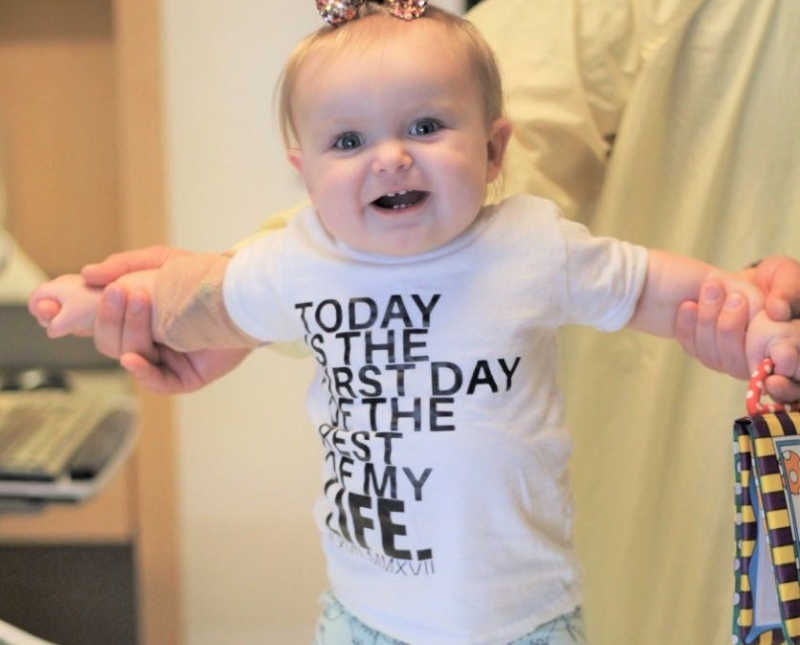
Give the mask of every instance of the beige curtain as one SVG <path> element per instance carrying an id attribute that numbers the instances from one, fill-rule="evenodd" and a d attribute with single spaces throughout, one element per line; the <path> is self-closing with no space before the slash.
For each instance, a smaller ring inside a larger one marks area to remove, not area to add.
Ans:
<path id="1" fill-rule="evenodd" d="M 485 0 L 469 14 L 496 50 L 505 77 L 509 115 L 516 125 L 503 190 L 505 194 L 526 191 L 554 198 L 569 216 L 585 221 L 594 232 L 694 256 L 728 269 L 737 269 L 762 256 L 781 252 L 800 258 L 800 4 L 791 0 Z M 591 645 L 721 645 L 730 643 L 734 531 L 731 421 L 743 414 L 745 384 L 707 370 L 683 356 L 677 343 L 628 332 L 606 335 L 588 330 L 567 330 L 562 339 L 563 379 L 574 440 L 573 479 L 577 508 L 576 541 L 585 570 L 585 608 Z"/>

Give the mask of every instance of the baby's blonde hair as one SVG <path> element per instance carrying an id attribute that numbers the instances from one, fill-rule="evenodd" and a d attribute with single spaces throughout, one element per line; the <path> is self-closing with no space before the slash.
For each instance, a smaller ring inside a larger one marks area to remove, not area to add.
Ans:
<path id="1" fill-rule="evenodd" d="M 296 46 L 284 67 L 278 83 L 276 94 L 279 125 L 286 149 L 298 146 L 298 139 L 296 125 L 292 112 L 292 98 L 300 68 L 309 55 L 319 44 L 333 39 L 337 47 L 346 47 L 354 41 L 354 30 L 350 28 L 364 18 L 374 15 L 385 15 L 399 21 L 385 7 L 368 1 L 360 7 L 358 18 L 336 27 L 323 26 L 305 38 Z M 416 20 L 435 20 L 445 26 L 457 42 L 463 46 L 481 91 L 484 114 L 487 126 L 503 116 L 503 93 L 500 73 L 492 50 L 478 30 L 466 19 L 430 5 L 423 16 Z"/>

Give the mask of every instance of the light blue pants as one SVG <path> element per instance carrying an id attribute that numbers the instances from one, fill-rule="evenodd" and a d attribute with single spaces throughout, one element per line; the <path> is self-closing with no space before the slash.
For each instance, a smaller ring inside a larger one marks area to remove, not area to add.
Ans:
<path id="1" fill-rule="evenodd" d="M 326 593 L 321 600 L 323 607 L 316 629 L 314 645 L 407 645 L 400 641 L 384 635 L 362 623 L 341 605 L 332 594 Z M 513 641 L 510 645 L 585 645 L 584 631 L 580 607 L 573 612 L 559 617 L 539 627 L 529 634 Z"/>

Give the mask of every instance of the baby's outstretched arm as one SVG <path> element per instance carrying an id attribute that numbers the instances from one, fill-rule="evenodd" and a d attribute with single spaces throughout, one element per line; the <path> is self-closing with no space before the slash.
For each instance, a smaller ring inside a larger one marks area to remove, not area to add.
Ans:
<path id="1" fill-rule="evenodd" d="M 189 351 L 254 347 L 262 343 L 242 332 L 230 319 L 225 308 L 222 289 L 224 274 L 230 257 L 220 254 L 185 253 L 167 260 L 159 269 L 130 273 L 119 279 L 116 284 L 130 292 L 135 291 L 146 294 L 153 306 L 152 335 L 154 341 L 179 351 Z M 101 289 L 87 286 L 80 275 L 65 275 L 43 284 L 32 293 L 29 299 L 29 310 L 47 330 L 50 337 L 54 338 L 70 334 L 88 336 L 93 334 L 95 318 L 102 293 Z"/>
<path id="2" fill-rule="evenodd" d="M 187 253 L 171 257 L 157 270 L 153 300 L 153 339 L 175 350 L 184 352 L 208 349 L 232 349 L 253 348 L 263 343 L 240 330 L 228 315 L 224 302 L 223 289 L 224 277 L 231 255 L 214 253 Z"/>
<path id="3" fill-rule="evenodd" d="M 677 336 L 676 323 L 676 315 L 681 304 L 688 300 L 696 302 L 700 299 L 701 288 L 710 281 L 717 282 L 722 292 L 737 292 L 746 300 L 750 319 L 764 307 L 764 298 L 761 290 L 749 281 L 744 273 L 736 274 L 724 271 L 700 261 L 659 250 L 651 249 L 648 253 L 648 266 L 645 282 L 637 304 L 636 310 L 628 326 L 652 334 L 673 338 Z"/>
<path id="4" fill-rule="evenodd" d="M 723 293 L 739 292 L 747 301 L 749 320 L 744 338 L 739 338 L 739 348 L 735 352 L 736 361 L 746 363 L 750 372 L 754 371 L 763 358 L 773 358 L 776 375 L 796 380 L 800 375 L 800 320 L 772 321 L 764 310 L 764 298 L 761 290 L 749 281 L 746 272 L 734 273 L 723 271 L 701 262 L 652 249 L 649 253 L 647 277 L 633 317 L 629 323 L 631 327 L 654 334 L 670 337 L 677 336 L 675 324 L 677 310 L 684 300 L 698 301 L 701 287 L 711 281 L 716 282 Z M 710 366 L 724 365 L 726 360 L 718 360 Z"/>

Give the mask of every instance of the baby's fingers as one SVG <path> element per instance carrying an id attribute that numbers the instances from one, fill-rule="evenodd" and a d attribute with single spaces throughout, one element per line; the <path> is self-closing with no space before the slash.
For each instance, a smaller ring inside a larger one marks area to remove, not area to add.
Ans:
<path id="1" fill-rule="evenodd" d="M 47 327 L 54 321 L 56 317 L 64 312 L 64 303 L 74 302 L 86 288 L 82 277 L 76 274 L 65 274 L 41 284 L 34 289 L 28 299 L 28 311 L 36 318 L 40 325 Z"/>
<path id="2" fill-rule="evenodd" d="M 787 338 L 774 341 L 768 348 L 767 352 L 774 365 L 773 374 L 765 380 L 766 391 L 774 401 L 782 403 L 791 403 L 800 401 L 800 349 L 796 343 Z"/>
<path id="3" fill-rule="evenodd" d="M 782 340 L 774 343 L 769 347 L 768 353 L 774 364 L 774 374 L 781 375 L 791 379 L 800 381 L 800 352 L 795 344 L 786 340 Z"/>
<path id="4" fill-rule="evenodd" d="M 800 382 L 788 378 L 780 375 L 771 375 L 766 378 L 765 383 L 765 387 L 768 394 L 774 401 L 782 403 L 791 403 L 800 401 Z"/>
<path id="5" fill-rule="evenodd" d="M 57 300 L 45 297 L 34 300 L 29 304 L 29 311 L 37 320 L 41 326 L 46 327 L 58 314 L 61 308 L 60 304 Z"/>
<path id="6" fill-rule="evenodd" d="M 751 321 L 747 331 L 746 339 L 746 351 L 748 366 L 751 372 L 756 371 L 764 358 L 772 358 L 776 368 L 775 373 L 794 379 L 800 377 L 798 370 L 800 359 L 797 355 L 800 351 L 800 319 L 783 322 L 776 322 L 770 319 L 765 312 L 761 310 Z"/>
<path id="7" fill-rule="evenodd" d="M 36 287 L 29 295 L 27 304 L 29 313 L 44 327 L 58 314 L 61 308 L 61 296 L 56 281 L 48 281 Z"/>
<path id="8" fill-rule="evenodd" d="M 46 326 L 47 336 L 52 339 L 58 338 L 69 335 L 87 337 L 93 335 L 93 331 L 94 311 L 89 311 L 81 315 L 70 311 L 66 308 L 62 308 L 59 312 Z"/>

